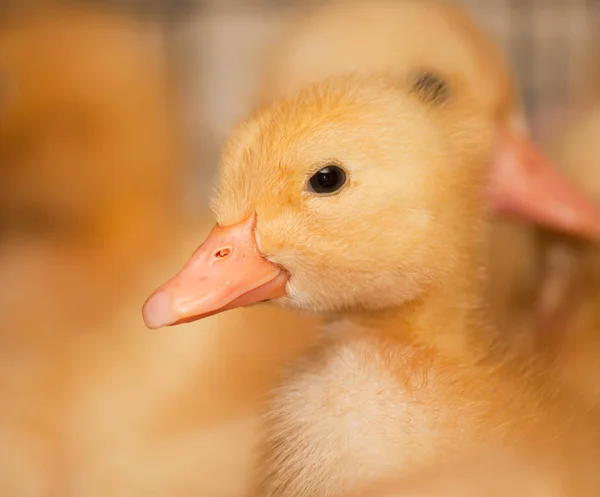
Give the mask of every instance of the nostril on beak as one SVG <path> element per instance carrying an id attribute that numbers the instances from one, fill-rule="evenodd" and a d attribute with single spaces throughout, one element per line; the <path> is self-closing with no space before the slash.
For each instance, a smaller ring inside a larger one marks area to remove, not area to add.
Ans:
<path id="1" fill-rule="evenodd" d="M 220 260 L 225 259 L 229 257 L 233 251 L 231 247 L 223 247 L 216 250 L 213 255 L 214 258 Z"/>

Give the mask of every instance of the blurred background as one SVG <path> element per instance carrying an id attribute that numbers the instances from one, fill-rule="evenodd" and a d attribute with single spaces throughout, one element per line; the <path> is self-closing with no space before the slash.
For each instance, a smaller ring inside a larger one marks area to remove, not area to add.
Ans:
<path id="1" fill-rule="evenodd" d="M 82 471 L 79 478 L 95 482 L 98 495 L 160 495 L 160 474 L 173 495 L 186 495 L 166 483 L 191 466 L 180 465 L 170 473 L 164 469 L 182 449 L 159 447 L 161 472 L 143 476 L 122 468 L 152 452 L 146 435 L 140 434 L 135 451 L 115 453 L 115 448 L 142 424 L 150 435 L 183 423 L 177 416 L 146 424 L 145 413 L 158 407 L 145 401 L 154 394 L 156 405 L 175 405 L 181 412 L 198 413 L 204 405 L 189 407 L 189 398 L 209 400 L 235 394 L 237 386 L 216 382 L 240 369 L 253 373 L 284 360 L 285 353 L 264 343 L 285 342 L 289 354 L 308 342 L 279 332 L 246 340 L 236 333 L 222 343 L 214 336 L 201 344 L 184 331 L 150 334 L 142 329 L 140 307 L 146 295 L 185 259 L 180 255 L 151 276 L 145 275 L 178 246 L 186 257 L 211 223 L 206 207 L 221 146 L 232 125 L 251 109 L 260 77 L 263 51 L 286 26 L 286 20 L 308 1 L 273 0 L 1 0 L 0 15 L 0 496 L 50 495 L 49 488 L 62 488 L 82 460 L 94 461 L 97 479 Z M 468 8 L 506 49 L 516 69 L 534 134 L 547 137 L 581 95 L 587 94 L 600 31 L 600 0 L 463 0 Z M 200 352 L 235 342 L 235 352 L 212 371 L 204 386 L 198 387 Z M 197 495 L 226 495 L 236 485 L 235 479 L 228 478 Z M 208 460 L 221 460 L 215 448 L 222 439 L 210 438 Z M 76 420 L 92 418 L 106 416 L 96 425 L 78 425 Z M 198 226 L 197 238 L 185 244 L 191 226 Z M 154 492 L 139 490 L 140 480 L 148 481 Z M 85 408 L 77 403 L 91 392 Z M 228 412 L 242 409 L 233 400 Z M 118 478 L 127 472 L 128 487 Z M 233 435 L 228 444 L 244 443 Z M 123 339 L 123 330 L 136 330 Z M 179 381 L 171 376 L 181 369 Z M 170 377 L 158 374 L 168 368 Z"/>

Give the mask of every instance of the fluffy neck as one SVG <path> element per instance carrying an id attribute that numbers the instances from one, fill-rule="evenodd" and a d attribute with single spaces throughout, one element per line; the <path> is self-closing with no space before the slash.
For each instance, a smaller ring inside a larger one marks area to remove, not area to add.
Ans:
<path id="1" fill-rule="evenodd" d="M 451 357 L 469 357 L 475 360 L 485 354 L 494 335 L 487 305 L 485 304 L 487 244 L 483 241 L 466 245 L 452 273 L 446 278 L 431 285 L 418 298 L 384 311 L 374 311 L 362 310 L 334 317 L 333 321 L 345 320 L 358 326 L 378 330 L 398 339 L 399 346 L 416 342 L 430 346 Z"/>

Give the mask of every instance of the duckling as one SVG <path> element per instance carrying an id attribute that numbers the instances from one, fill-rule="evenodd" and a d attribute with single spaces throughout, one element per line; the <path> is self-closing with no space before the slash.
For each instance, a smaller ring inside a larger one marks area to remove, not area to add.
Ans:
<path id="1" fill-rule="evenodd" d="M 289 370 L 276 391 L 266 413 L 265 474 L 258 496 L 342 495 L 392 473 L 400 477 L 487 445 L 513 447 L 528 454 L 564 458 L 580 453 L 587 440 L 572 435 L 571 427 L 580 421 L 534 366 L 512 361 L 504 351 L 490 346 L 485 299 L 486 232 L 488 213 L 481 193 L 490 173 L 488 167 L 497 139 L 496 119 L 473 111 L 470 100 L 451 73 L 437 77 L 435 85 L 424 85 L 425 75 L 417 69 L 402 75 L 332 77 L 258 112 L 235 131 L 223 154 L 217 193 L 212 205 L 218 225 L 181 271 L 149 297 L 143 308 L 144 321 L 151 329 L 186 322 L 269 299 L 283 306 L 315 313 L 327 321 L 322 340 Z M 583 485 L 590 473 L 575 483 L 568 474 L 566 484 Z M 517 194 L 528 195 L 529 181 Z M 584 464 L 568 471 L 583 471 Z"/>
<path id="2" fill-rule="evenodd" d="M 281 37 L 265 54 L 265 68 L 257 100 L 264 103 L 295 92 L 307 84 L 319 81 L 330 75 L 352 72 L 367 73 L 380 70 L 389 70 L 401 73 L 416 67 L 438 73 L 453 72 L 457 82 L 471 96 L 473 108 L 496 118 L 498 135 L 512 142 L 508 147 L 518 154 L 498 154 L 492 174 L 512 184 L 512 190 L 519 188 L 525 179 L 517 174 L 525 168 L 511 168 L 512 161 L 526 161 L 532 168 L 535 161 L 544 160 L 537 151 L 530 155 L 531 146 L 524 113 L 504 56 L 493 41 L 469 17 L 460 7 L 449 2 L 410 0 L 350 0 L 326 2 L 307 10 L 294 18 Z M 599 240 L 598 219 L 594 214 L 589 219 L 588 229 L 584 228 L 586 214 L 574 207 L 576 194 L 569 199 L 553 187 L 549 178 L 540 182 L 536 197 L 508 212 L 500 208 L 497 213 L 514 215 L 495 217 L 492 235 L 490 273 L 488 296 L 496 323 L 503 333 L 520 340 L 530 339 L 531 313 L 539 274 L 535 259 L 535 235 L 531 228 L 531 219 L 560 232 L 585 234 L 595 240 Z M 516 333 L 515 328 L 527 329 L 527 333 Z"/>
<path id="3" fill-rule="evenodd" d="M 540 257 L 543 277 L 540 281 L 539 294 L 536 303 L 537 345 L 548 354 L 548 358 L 558 370 L 561 379 L 589 409 L 598 410 L 600 406 L 600 390 L 598 386 L 599 371 L 597 365 L 597 358 L 600 347 L 598 333 L 600 329 L 600 314 L 597 308 L 597 298 L 600 287 L 600 259 L 597 246 L 585 240 L 541 233 L 539 239 L 538 252 Z M 600 130 L 600 100 L 576 112 L 570 124 L 554 140 L 552 148 L 553 156 L 573 182 L 595 199 L 600 199 L 600 149 L 596 141 Z"/>
<path id="4" fill-rule="evenodd" d="M 177 113 L 180 104 L 166 55 L 162 29 L 151 20 L 141 19 L 103 4 L 52 2 L 47 5 L 20 6 L 0 21 L 0 92 L 0 162 L 0 458 L 0 495 L 16 496 L 186 496 L 237 497 L 246 491 L 255 467 L 254 449 L 259 440 L 259 405 L 283 364 L 301 352 L 313 339 L 312 320 L 275 307 L 240 310 L 182 328 L 176 333 L 148 333 L 139 317 L 138 303 L 146 294 L 149 282 L 167 276 L 213 222 L 204 211 L 187 217 L 180 202 L 186 155 Z"/>
<path id="5" fill-rule="evenodd" d="M 164 34 L 156 23 L 140 21 L 106 6 L 67 5 L 44 2 L 14 9 L 1 18 L 0 69 L 6 88 L 6 97 L 0 116 L 0 240 L 6 256 L 19 266 L 18 252 L 22 251 L 23 282 L 33 281 L 27 291 L 14 292 L 29 304 L 47 276 L 55 280 L 57 287 L 69 287 L 67 302 L 54 302 L 58 308 L 70 305 L 72 316 L 85 314 L 87 319 L 99 318 L 95 310 L 114 301 L 131 280 L 130 268 L 163 252 L 159 242 L 179 215 L 180 207 L 175 200 L 183 174 L 182 134 L 173 102 L 174 84 L 167 75 L 169 71 L 164 51 Z M 28 267 L 43 259 L 38 277 L 33 271 L 26 273 Z M 61 291 L 57 289 L 52 298 L 58 301 Z M 75 271 L 66 271 L 70 265 L 79 265 Z M 23 307 L 23 302 L 12 302 L 12 306 Z M 22 320 L 31 317 L 29 313 L 17 317 Z M 68 274 L 81 274 L 72 281 Z M 50 324 L 52 309 L 47 309 Z"/>
<path id="6" fill-rule="evenodd" d="M 537 261 L 537 278 L 530 322 L 534 333 L 530 333 L 532 339 L 528 345 L 530 350 L 542 352 L 550 367 L 558 373 L 557 382 L 562 384 L 580 402 L 589 410 L 598 413 L 600 394 L 597 385 L 596 353 L 598 349 L 597 329 L 600 323 L 595 301 L 598 288 L 597 249 L 594 244 L 584 238 L 567 236 L 542 230 L 532 230 L 535 234 L 532 246 L 534 250 L 533 258 Z M 595 140 L 600 130 L 600 70 L 597 47 L 592 44 L 589 48 L 589 59 L 572 90 L 569 102 L 554 110 L 557 115 L 555 122 L 567 123 L 546 129 L 546 146 L 555 162 L 572 182 L 597 202 L 600 197 L 600 181 L 597 164 L 600 159 L 600 152 Z M 541 121 L 548 116 L 543 112 L 536 118 Z"/>

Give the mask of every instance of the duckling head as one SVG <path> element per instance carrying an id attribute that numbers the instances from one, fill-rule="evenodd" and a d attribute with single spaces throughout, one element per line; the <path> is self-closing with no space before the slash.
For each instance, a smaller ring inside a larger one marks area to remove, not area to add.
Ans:
<path id="1" fill-rule="evenodd" d="M 146 324 L 152 328 L 193 320 L 231 308 L 274 299 L 284 305 L 323 314 L 360 310 L 372 311 L 398 306 L 419 296 L 435 285 L 444 284 L 473 257 L 473 247 L 480 245 L 487 215 L 480 194 L 486 175 L 485 165 L 493 141 L 493 122 L 475 118 L 451 98 L 451 88 L 432 75 L 415 73 L 407 77 L 404 85 L 395 78 L 381 76 L 366 78 L 341 76 L 313 86 L 255 115 L 234 132 L 223 155 L 217 191 L 212 205 L 218 225 L 180 273 L 154 293 L 143 306 Z"/>

